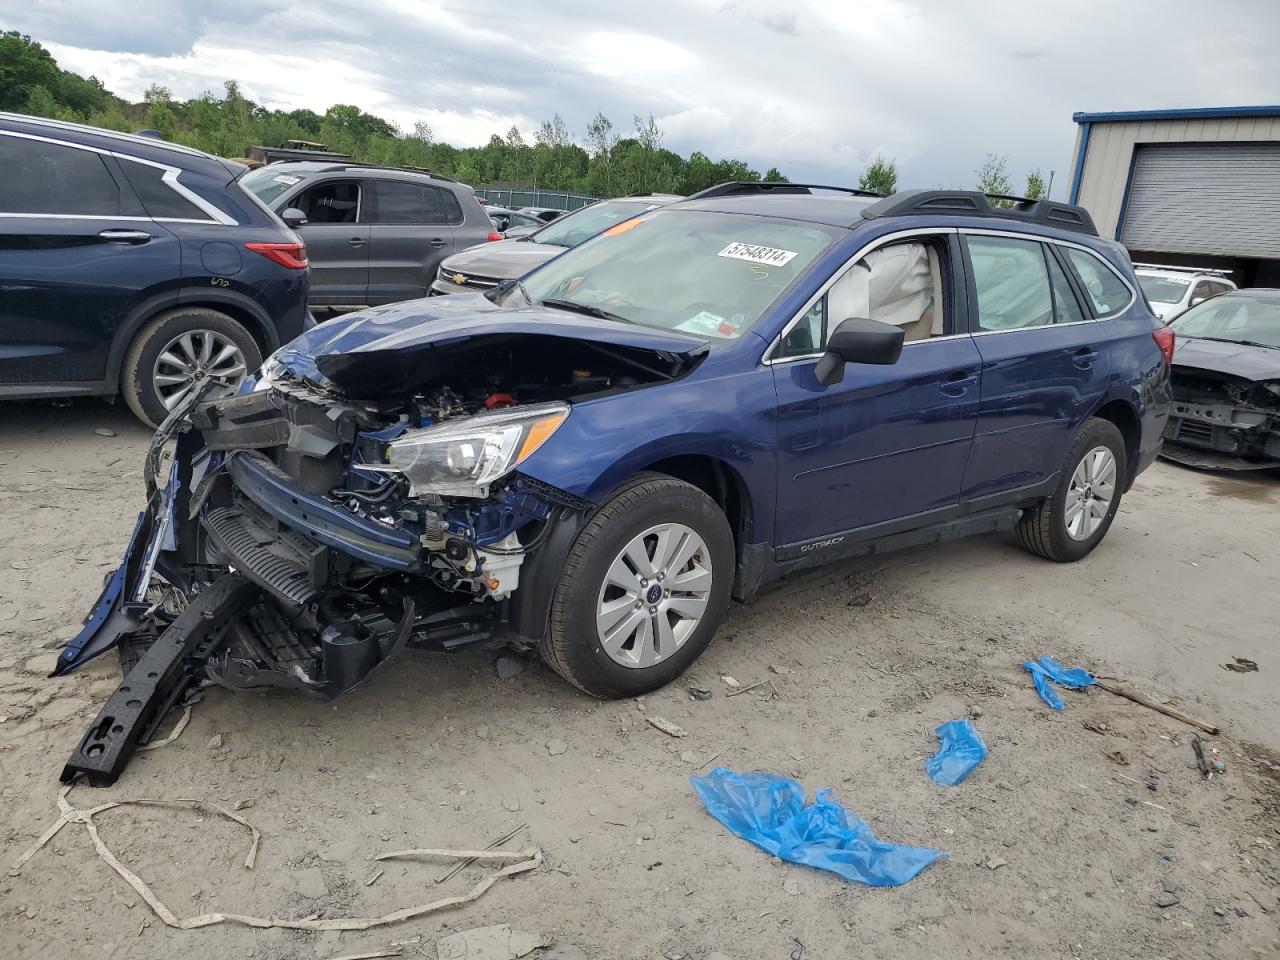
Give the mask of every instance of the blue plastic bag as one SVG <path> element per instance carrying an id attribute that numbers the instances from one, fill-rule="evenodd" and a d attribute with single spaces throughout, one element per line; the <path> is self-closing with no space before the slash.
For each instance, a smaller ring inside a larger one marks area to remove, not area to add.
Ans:
<path id="1" fill-rule="evenodd" d="M 964 781 L 987 755 L 988 751 L 978 732 L 967 717 L 945 723 L 934 729 L 941 742 L 940 750 L 925 762 L 926 771 L 936 783 L 946 786 L 954 786 Z"/>
<path id="2" fill-rule="evenodd" d="M 738 773 L 718 766 L 705 776 L 690 776 L 690 780 L 709 813 L 735 834 L 782 859 L 835 872 L 846 879 L 877 887 L 900 885 L 907 882 L 935 860 L 946 856 L 944 851 L 886 843 L 877 839 L 862 820 L 832 799 L 828 790 L 818 790 L 814 802 L 806 807 L 806 790 L 794 781 L 764 772 Z"/>
<path id="3" fill-rule="evenodd" d="M 1023 665 L 1032 675 L 1036 690 L 1043 701 L 1054 710 L 1060 711 L 1064 710 L 1064 705 L 1057 693 L 1049 684 L 1049 680 L 1072 689 L 1082 689 L 1095 683 L 1095 678 L 1081 667 L 1066 669 L 1050 656 L 1044 655 L 1037 661 L 1026 661 Z"/>

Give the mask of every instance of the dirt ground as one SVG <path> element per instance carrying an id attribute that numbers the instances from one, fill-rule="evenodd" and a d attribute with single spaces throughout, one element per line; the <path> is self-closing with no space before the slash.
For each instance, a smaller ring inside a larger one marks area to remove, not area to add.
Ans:
<path id="1" fill-rule="evenodd" d="M 1085 562 L 1063 567 L 1028 557 L 1005 535 L 845 564 L 782 582 L 751 607 L 737 607 L 711 648 L 682 681 L 645 699 L 603 703 L 581 696 L 532 659 L 511 679 L 495 676 L 494 653 L 408 654 L 347 697 L 326 705 L 291 695 L 238 696 L 210 688 L 178 741 L 138 757 L 114 788 L 75 787 L 68 800 L 80 808 L 119 798 L 197 798 L 232 807 L 263 832 L 255 870 L 244 869 L 245 830 L 211 815 L 183 810 L 123 806 L 98 816 L 103 839 L 181 918 L 220 910 L 267 916 L 373 916 L 467 890 L 485 871 L 476 865 L 441 885 L 442 864 L 421 859 L 372 863 L 374 853 L 409 847 L 480 848 L 523 822 L 528 828 L 510 847 L 536 845 L 546 858 L 540 869 L 498 883 L 470 905 L 366 932 L 303 932 L 222 925 L 187 931 L 169 929 L 96 854 L 83 825 L 70 824 L 19 871 L 10 865 L 55 819 L 60 766 L 117 681 L 113 656 L 59 681 L 43 677 L 116 562 L 141 501 L 140 459 L 148 436 L 119 407 L 0 404 L 0 891 L 0 957 L 306 960 L 399 949 L 405 957 L 436 957 L 436 941 L 450 932 L 505 922 L 561 945 L 542 957 L 816 960 L 919 957 L 1240 958 L 1280 956 L 1280 645 L 1280 476 L 1219 478 L 1160 463 L 1139 479 L 1105 545 Z M 727 832 L 702 809 L 686 778 L 713 765 L 793 775 L 811 790 L 828 786 L 884 840 L 942 848 L 950 855 L 901 888 L 873 889 L 770 857 Z M 1041 705 L 1020 662 L 1044 654 L 1114 677 L 1221 726 L 1226 775 L 1204 782 L 1194 767 L 1189 727 L 1102 691 L 1064 692 L 1065 713 Z M 925 776 L 922 760 L 937 748 L 932 727 L 973 710 L 991 755 L 964 785 L 942 789 Z M 673 740 L 645 721 L 655 715 L 681 725 L 688 736 Z M 1221 669 L 1234 655 L 1258 662 L 1256 674 Z M 731 698 L 723 676 L 765 685 Z M 691 700 L 691 683 L 712 689 L 710 701 Z"/>

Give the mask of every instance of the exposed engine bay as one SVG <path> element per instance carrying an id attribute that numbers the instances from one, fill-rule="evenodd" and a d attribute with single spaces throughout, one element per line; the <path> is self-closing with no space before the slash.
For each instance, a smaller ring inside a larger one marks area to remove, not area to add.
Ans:
<path id="1" fill-rule="evenodd" d="M 1263 469 L 1280 465 L 1280 379 L 1258 381 L 1225 372 L 1175 365 L 1172 375 L 1173 406 L 1165 432 L 1164 457 L 1191 466 L 1235 470 Z"/>
<path id="2" fill-rule="evenodd" d="M 591 503 L 520 473 L 519 469 L 570 415 L 573 404 L 682 377 L 701 359 L 626 345 L 520 333 L 495 333 L 444 344 L 323 354 L 290 364 L 283 350 L 269 359 L 256 383 L 232 397 L 194 402 L 165 420 L 147 459 L 148 509 L 140 518 L 122 566 L 112 576 L 80 635 L 61 653 L 55 675 L 117 646 L 127 681 L 107 705 L 64 771 L 64 780 L 83 772 L 95 783 L 113 782 L 137 742 L 145 742 L 178 693 L 203 679 L 237 690 L 284 687 L 327 699 L 348 690 L 406 645 L 448 650 L 513 633 L 509 605 L 524 572 L 558 519 L 586 514 Z M 162 465 L 170 441 L 177 441 L 164 479 Z"/>

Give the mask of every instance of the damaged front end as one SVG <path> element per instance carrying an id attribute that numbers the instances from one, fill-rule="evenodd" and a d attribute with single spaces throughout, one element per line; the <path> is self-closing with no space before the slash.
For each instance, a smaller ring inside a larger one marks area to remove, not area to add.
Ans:
<path id="1" fill-rule="evenodd" d="M 373 311 L 311 331 L 269 359 L 258 380 L 233 397 L 196 402 L 161 425 L 147 458 L 147 503 L 119 569 L 111 576 L 81 631 L 58 657 L 57 676 L 116 646 L 126 680 L 104 708 L 63 773 L 64 781 L 82 772 L 94 783 L 112 783 L 138 743 L 146 742 L 169 706 L 195 683 L 207 679 L 238 691 L 280 686 L 328 699 L 350 689 L 406 645 L 448 650 L 497 636 L 508 627 L 508 609 L 525 567 L 557 523 L 583 515 L 590 503 L 520 472 L 519 466 L 553 435 L 579 401 L 681 377 L 699 358 L 660 347 L 690 345 L 688 338 L 612 332 L 603 338 L 574 337 L 552 318 L 524 317 L 514 323 L 479 317 L 464 334 L 457 323 L 424 321 L 395 311 Z M 159 467 L 170 439 L 176 442 L 167 473 Z"/>
<path id="2" fill-rule="evenodd" d="M 1164 434 L 1163 456 L 1188 466 L 1224 470 L 1251 470 L 1280 467 L 1280 377 L 1270 380 L 1255 380 L 1231 372 L 1178 365 L 1172 369 L 1173 406 Z"/>

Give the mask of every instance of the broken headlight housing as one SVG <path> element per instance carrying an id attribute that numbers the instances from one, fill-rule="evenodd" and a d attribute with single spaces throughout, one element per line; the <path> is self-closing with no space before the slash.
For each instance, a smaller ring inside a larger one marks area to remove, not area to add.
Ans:
<path id="1" fill-rule="evenodd" d="M 484 413 L 465 419 L 407 431 L 387 446 L 385 464 L 358 464 L 358 469 L 403 475 L 410 483 L 410 496 L 429 494 L 466 497 L 487 496 L 489 485 L 505 476 L 537 450 L 559 427 L 569 415 L 569 405 L 562 403 L 551 403 L 491 413 Z"/>

